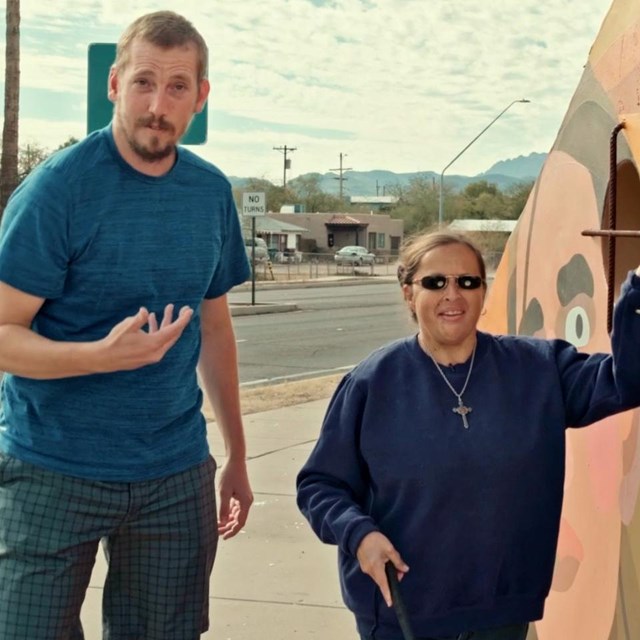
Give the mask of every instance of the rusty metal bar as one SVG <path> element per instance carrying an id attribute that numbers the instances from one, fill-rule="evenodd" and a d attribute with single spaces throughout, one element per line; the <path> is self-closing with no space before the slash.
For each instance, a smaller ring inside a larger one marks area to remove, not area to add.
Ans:
<path id="1" fill-rule="evenodd" d="M 624 121 L 614 127 L 610 139 L 609 206 L 609 222 L 608 226 L 610 231 L 616 231 L 617 201 L 617 138 L 619 133 L 625 126 Z M 614 293 L 616 252 L 615 235 L 611 234 L 608 237 L 608 266 L 607 281 L 608 285 L 607 308 L 607 330 L 610 335 L 612 329 L 613 308 L 614 300 Z"/>
<path id="2" fill-rule="evenodd" d="M 582 232 L 581 231 L 581 235 L 586 236 L 618 237 L 640 237 L 640 230 L 586 230 Z"/>

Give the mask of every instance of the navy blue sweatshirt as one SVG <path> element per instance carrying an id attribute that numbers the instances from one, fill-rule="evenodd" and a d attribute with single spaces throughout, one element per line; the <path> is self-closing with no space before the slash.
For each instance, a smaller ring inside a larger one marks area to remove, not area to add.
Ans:
<path id="1" fill-rule="evenodd" d="M 360 633 L 375 631 L 380 640 L 402 639 L 394 610 L 387 608 L 374 581 L 360 570 L 355 553 L 364 536 L 375 530 L 386 535 L 410 567 L 401 585 L 416 637 L 442 636 L 540 619 L 551 584 L 563 496 L 566 427 L 581 427 L 640 404 L 640 278 L 630 273 L 615 309 L 612 354 L 582 354 L 566 341 L 478 333 L 475 362 L 463 401 L 474 410 L 468 416 L 470 428 L 464 429 L 461 417 L 452 411 L 458 402 L 415 337 L 399 340 L 374 352 L 343 379 L 330 403 L 317 444 L 298 476 L 298 505 L 321 541 L 338 545 L 341 588 L 346 605 L 354 612 Z M 454 388 L 462 389 L 470 362 L 443 369 Z"/>

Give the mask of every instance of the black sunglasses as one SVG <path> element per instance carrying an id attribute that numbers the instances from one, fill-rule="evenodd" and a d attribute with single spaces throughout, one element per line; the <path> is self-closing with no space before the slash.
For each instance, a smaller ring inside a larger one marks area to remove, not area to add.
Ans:
<path id="1" fill-rule="evenodd" d="M 479 288 L 483 285 L 484 281 L 481 276 L 467 275 L 451 275 L 436 274 L 425 276 L 417 280 L 413 281 L 414 284 L 418 283 L 425 289 L 434 291 L 446 289 L 449 279 L 453 279 L 461 290 L 474 290 Z"/>

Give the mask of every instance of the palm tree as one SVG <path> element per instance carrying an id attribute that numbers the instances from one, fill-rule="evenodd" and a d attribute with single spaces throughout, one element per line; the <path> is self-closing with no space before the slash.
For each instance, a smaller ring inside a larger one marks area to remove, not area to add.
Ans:
<path id="1" fill-rule="evenodd" d="M 4 119 L 2 139 L 2 149 L 0 161 L 0 216 L 2 215 L 8 199 L 18 183 L 18 134 L 19 112 L 20 66 L 20 0 L 6 0 L 6 34 Z"/>

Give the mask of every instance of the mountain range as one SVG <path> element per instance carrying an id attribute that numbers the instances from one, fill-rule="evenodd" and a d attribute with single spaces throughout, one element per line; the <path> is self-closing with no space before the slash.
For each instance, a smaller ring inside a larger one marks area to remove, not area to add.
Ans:
<path id="1" fill-rule="evenodd" d="M 470 183 L 482 180 L 495 184 L 502 190 L 519 183 L 536 180 L 546 158 L 546 153 L 534 153 L 524 156 L 498 161 L 486 171 L 475 176 L 444 175 L 444 184 L 456 190 L 462 189 Z M 343 174 L 343 194 L 351 196 L 391 195 L 386 191 L 391 187 L 408 185 L 412 179 L 419 178 L 433 180 L 434 185 L 439 185 L 440 172 L 427 171 L 400 173 L 384 170 L 371 170 L 369 171 L 348 171 Z M 320 188 L 327 193 L 339 193 L 338 174 L 330 172 L 322 174 L 306 174 L 298 177 L 318 176 Z M 232 186 L 243 189 L 249 178 L 229 176 Z"/>

